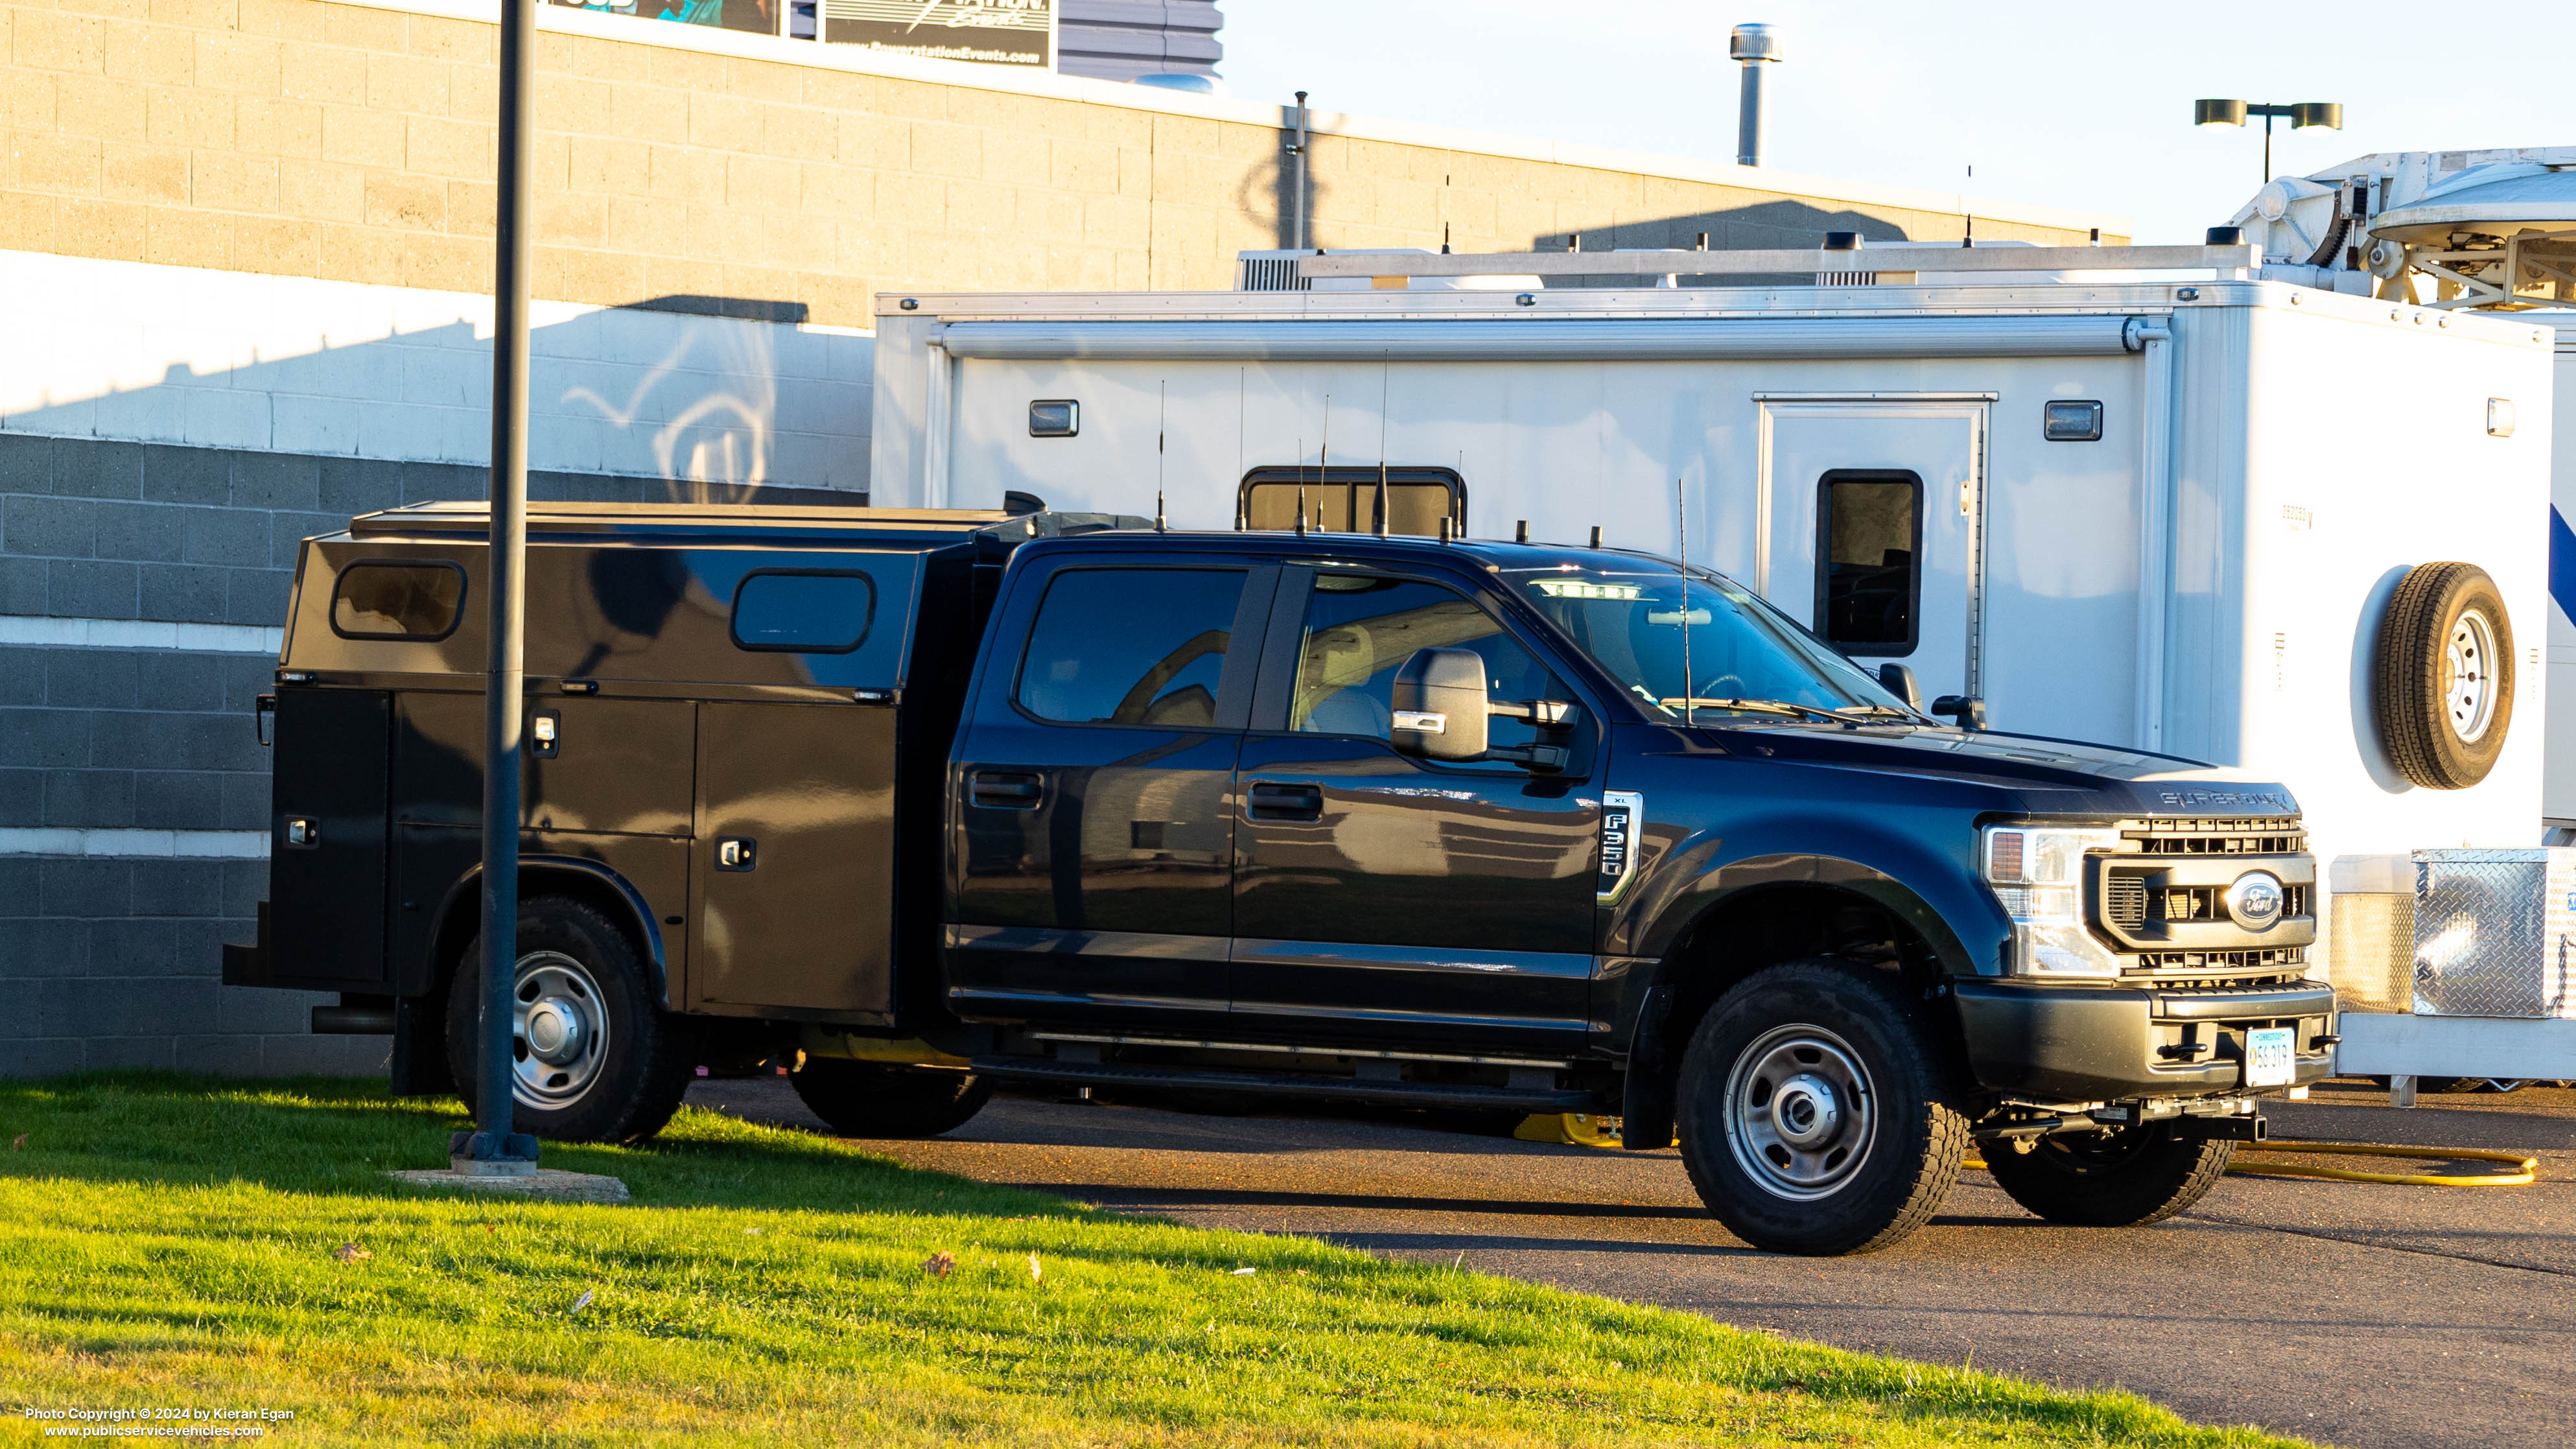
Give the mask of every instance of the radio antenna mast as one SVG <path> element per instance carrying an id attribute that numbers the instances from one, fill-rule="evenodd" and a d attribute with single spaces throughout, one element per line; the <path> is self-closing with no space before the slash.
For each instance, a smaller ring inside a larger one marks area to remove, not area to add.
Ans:
<path id="1" fill-rule="evenodd" d="M 1158 381 L 1157 491 L 1155 526 L 1157 532 L 1167 531 L 1165 511 L 1165 449 L 1168 379 Z"/>
<path id="2" fill-rule="evenodd" d="M 1381 430 L 1381 463 L 1375 503 L 1375 533 L 1380 538 L 1388 538 L 1390 530 L 1388 515 L 1389 498 L 1387 453 L 1389 390 L 1391 379 L 1391 350 L 1382 353 Z"/>
<path id="3" fill-rule="evenodd" d="M 1322 436 L 1319 446 L 1318 487 L 1329 486 L 1329 444 L 1330 394 L 1324 396 Z M 1318 531 L 1322 531 L 1320 512 L 1318 518 Z"/>
<path id="4" fill-rule="evenodd" d="M 1683 694 L 1686 727 L 1695 728 L 1695 702 L 1696 680 L 1692 660 L 1687 544 L 1686 491 L 1683 480 L 1677 477 L 1676 488 L 1680 607 L 1679 611 L 1685 676 Z"/>

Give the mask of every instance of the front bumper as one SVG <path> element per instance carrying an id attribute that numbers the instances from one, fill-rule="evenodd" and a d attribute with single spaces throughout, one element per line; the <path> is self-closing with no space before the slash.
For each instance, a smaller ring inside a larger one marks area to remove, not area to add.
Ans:
<path id="1" fill-rule="evenodd" d="M 1981 977 L 1952 983 L 1972 1073 L 1981 1086 L 1994 1091 L 2049 1100 L 2102 1101 L 2168 1096 L 2190 1097 L 2239 1090 L 2244 1086 L 2244 1032 L 2255 1027 L 2296 1027 L 2295 1083 L 2302 1086 L 2329 1074 L 2335 1011 L 2335 992 L 2322 983 L 2302 982 L 2280 987 L 2195 989 L 2106 983 L 2096 986 Z"/>

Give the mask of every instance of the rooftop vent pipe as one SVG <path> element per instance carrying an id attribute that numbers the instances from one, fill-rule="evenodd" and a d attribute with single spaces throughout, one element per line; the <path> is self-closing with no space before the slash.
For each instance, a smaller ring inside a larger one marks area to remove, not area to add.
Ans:
<path id="1" fill-rule="evenodd" d="M 1760 165 L 1763 109 L 1763 65 L 1783 59 L 1779 43 L 1768 24 L 1750 23 L 1733 27 L 1730 39 L 1730 57 L 1742 64 L 1737 164 L 1750 167 Z"/>

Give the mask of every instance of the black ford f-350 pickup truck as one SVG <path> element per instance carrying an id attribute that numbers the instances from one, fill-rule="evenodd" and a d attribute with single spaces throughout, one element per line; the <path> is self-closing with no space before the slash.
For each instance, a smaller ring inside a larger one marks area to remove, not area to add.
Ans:
<path id="1" fill-rule="evenodd" d="M 1929 1219 L 1974 1143 L 2018 1201 L 2058 1222 L 2134 1225 L 2179 1212 L 2262 1130 L 2257 1100 L 2323 1076 L 2335 1038 L 2332 990 L 2305 978 L 2315 872 L 2289 792 L 2170 758 L 1946 726 L 1727 579 L 1618 550 L 1304 532 L 1175 533 L 1109 517 L 662 505 L 539 505 L 529 519 L 527 748 L 515 1051 L 519 1120 L 558 1140 L 637 1140 L 661 1127 L 697 1070 L 788 1060 L 805 1102 L 850 1133 L 927 1136 L 962 1124 L 1002 1081 L 1618 1115 L 1631 1148 L 1673 1144 L 1713 1213 L 1759 1247 L 1822 1254 L 1883 1247 Z M 340 992 L 315 1029 L 392 1032 L 397 1092 L 449 1091 L 470 1082 L 479 836 L 484 508 L 436 504 L 369 515 L 304 545 L 278 680 L 272 890 L 256 943 L 227 950 L 230 983 Z"/>

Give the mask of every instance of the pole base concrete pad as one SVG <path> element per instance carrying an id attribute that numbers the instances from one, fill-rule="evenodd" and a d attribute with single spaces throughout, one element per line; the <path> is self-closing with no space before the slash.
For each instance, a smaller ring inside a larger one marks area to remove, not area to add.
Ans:
<path id="1" fill-rule="evenodd" d="M 622 1180 L 609 1176 L 540 1168 L 531 1173 L 505 1176 L 468 1174 L 451 1169 L 388 1170 L 387 1177 L 419 1186 L 465 1189 L 555 1201 L 620 1204 L 630 1202 L 630 1195 Z"/>

